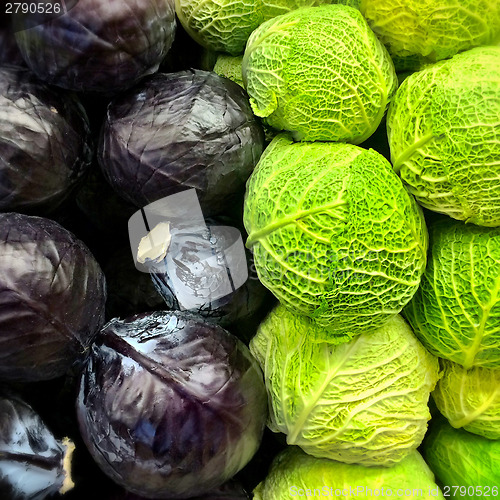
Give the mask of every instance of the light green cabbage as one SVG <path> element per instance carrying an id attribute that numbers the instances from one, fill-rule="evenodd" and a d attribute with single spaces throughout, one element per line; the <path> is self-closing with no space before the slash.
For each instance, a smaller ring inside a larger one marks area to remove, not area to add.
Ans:
<path id="1" fill-rule="evenodd" d="M 385 48 L 371 30 L 359 10 L 343 5 L 324 5 L 296 10 L 266 22 L 253 32 L 247 43 L 242 66 L 243 78 L 254 113 L 276 129 L 290 131 L 297 140 L 343 141 L 358 144 L 364 141 L 376 130 L 397 87 L 397 80 L 393 64 Z"/>
<path id="2" fill-rule="evenodd" d="M 500 47 L 481 47 L 459 54 L 448 60 L 437 63 L 407 77 L 400 86 L 389 108 L 387 119 L 388 136 L 392 163 L 410 191 L 421 205 L 431 210 L 449 215 L 453 218 L 486 226 L 500 226 Z"/>
<path id="3" fill-rule="evenodd" d="M 217 59 L 213 68 L 214 72 L 231 80 L 238 84 L 242 87 L 244 87 L 242 76 L 242 60 L 243 56 L 232 56 L 225 54 L 220 54 Z"/>
<path id="4" fill-rule="evenodd" d="M 288 136 L 281 134 L 267 147 L 248 182 L 244 207 L 244 223 L 248 234 L 247 245 L 253 252 L 254 263 L 259 279 L 289 309 L 311 316 L 320 323 L 334 327 L 338 340 L 343 341 L 365 330 L 378 327 L 400 311 L 417 290 L 426 263 L 427 233 L 423 215 L 415 200 L 409 195 L 385 158 L 375 151 L 344 143 L 293 143 Z"/>
<path id="5" fill-rule="evenodd" d="M 455 362 L 467 369 L 477 366 L 494 369 L 500 369 L 500 228 L 484 228 L 443 217 L 429 225 L 430 241 L 429 260 L 419 288 L 403 312 L 420 341 L 435 355 Z"/>
<path id="6" fill-rule="evenodd" d="M 500 440 L 491 440 L 468 432 L 462 429 L 454 429 L 446 420 L 433 419 L 421 450 L 424 458 L 440 483 L 444 485 L 443 491 L 447 497 L 462 500 L 485 498 L 497 499 L 500 492 Z"/>
<path id="7" fill-rule="evenodd" d="M 379 467 L 366 467 L 358 465 L 347 464 L 325 459 L 315 458 L 306 454 L 296 447 L 287 447 L 275 457 L 267 477 L 254 489 L 253 500 L 288 500 L 294 497 L 312 497 L 344 499 L 381 497 L 432 499 L 444 500 L 444 496 L 435 482 L 433 473 L 417 451 L 413 451 L 402 461 L 391 468 Z"/>
<path id="8" fill-rule="evenodd" d="M 439 410 L 454 428 L 463 428 L 469 432 L 483 436 L 490 439 L 500 439 L 500 369 L 494 370 L 478 367 L 466 370 L 458 364 L 445 360 L 441 360 L 443 368 L 443 375 L 432 394 L 434 400 Z"/>
<path id="9" fill-rule="evenodd" d="M 420 445 L 425 433 L 430 414 L 427 404 L 430 394 L 438 379 L 439 373 L 438 359 L 426 351 L 413 335 L 408 325 L 399 315 L 394 317 L 382 328 L 364 333 L 348 342 L 336 345 L 320 340 L 329 334 L 303 316 L 295 314 L 278 305 L 259 326 L 256 336 L 250 341 L 250 350 L 259 363 L 264 373 L 269 402 L 269 429 L 284 433 L 288 444 L 298 446 L 312 456 L 369 466 L 391 466 L 400 461 Z"/>
<path id="10" fill-rule="evenodd" d="M 354 7 L 359 7 L 360 0 L 218 0 L 176 0 L 175 4 L 177 16 L 184 28 L 196 42 L 209 49 L 234 55 L 243 54 L 247 40 L 252 32 L 265 21 L 299 8 L 318 6 L 322 4 L 342 3 Z"/>
<path id="11" fill-rule="evenodd" d="M 417 68 L 422 62 L 434 62 L 451 57 L 459 52 L 478 46 L 493 44 L 500 40 L 500 3 L 496 0 L 362 0 L 360 7 L 370 26 L 387 48 L 394 59 L 412 60 Z"/>

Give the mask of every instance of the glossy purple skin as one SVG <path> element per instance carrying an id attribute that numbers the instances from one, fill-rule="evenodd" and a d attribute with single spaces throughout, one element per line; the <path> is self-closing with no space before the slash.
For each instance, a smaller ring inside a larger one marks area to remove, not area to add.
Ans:
<path id="1" fill-rule="evenodd" d="M 243 194 L 245 183 L 259 159 L 264 147 L 264 138 L 261 126 L 252 112 L 246 92 L 237 84 L 212 72 L 194 70 L 166 74 L 158 73 L 128 92 L 111 101 L 103 127 L 97 155 L 101 168 L 109 183 L 123 198 L 139 207 L 186 189 L 195 188 L 205 217 L 227 211 L 233 211 Z"/>
<path id="2" fill-rule="evenodd" d="M 40 214 L 52 211 L 66 199 L 81 182 L 90 167 L 93 149 L 88 121 L 84 110 L 76 97 L 68 93 L 55 90 L 42 83 L 26 68 L 6 66 L 0 69 L 0 211 L 20 211 Z"/>
<path id="3" fill-rule="evenodd" d="M 103 324 L 106 298 L 105 278 L 98 263 L 86 246 L 71 233 L 57 223 L 49 219 L 12 213 L 2 213 L 0 217 L 0 380 L 29 381 L 49 380 L 63 375 L 86 354 L 93 339 Z"/>
<path id="4" fill-rule="evenodd" d="M 26 63 L 37 76 L 47 82 L 70 90 L 111 94 L 132 86 L 145 76 L 156 72 L 172 45 L 176 27 L 174 0 L 79 0 L 73 8 L 63 15 L 28 29 L 17 28 L 16 39 Z M 37 23 L 27 15 L 24 19 L 27 27 Z"/>
<path id="5" fill-rule="evenodd" d="M 125 320 L 114 319 L 104 327 L 92 349 L 85 372 L 82 376 L 77 404 L 77 413 L 82 436 L 92 456 L 104 472 L 118 484 L 134 494 L 151 498 L 167 498 L 182 499 L 204 494 L 226 482 L 247 464 L 259 447 L 267 416 L 267 399 L 261 371 L 248 349 L 243 343 L 220 327 L 206 323 L 199 317 L 185 313 L 160 311 L 133 316 Z"/>
<path id="6" fill-rule="evenodd" d="M 66 447 L 59 441 L 55 437 L 36 412 L 25 402 L 17 396 L 10 394 L 0 394 L 0 498 L 7 500 L 40 500 L 50 497 L 55 494 L 61 489 L 65 476 L 63 461 Z"/>

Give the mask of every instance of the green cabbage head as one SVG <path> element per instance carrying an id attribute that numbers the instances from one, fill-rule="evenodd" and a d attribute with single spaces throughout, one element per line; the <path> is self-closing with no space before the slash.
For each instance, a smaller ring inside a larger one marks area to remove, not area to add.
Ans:
<path id="1" fill-rule="evenodd" d="M 285 433 L 288 444 L 298 446 L 312 456 L 368 466 L 391 466 L 399 462 L 420 445 L 426 431 L 429 418 L 428 399 L 439 377 L 438 359 L 429 353 L 418 341 L 405 321 L 397 314 L 384 327 L 361 334 L 348 342 L 336 345 L 321 341 L 327 334 L 305 316 L 294 314 L 278 304 L 259 326 L 257 333 L 250 343 L 250 350 L 262 367 L 268 393 L 270 417 L 268 425 L 272 431 Z"/>
<path id="2" fill-rule="evenodd" d="M 490 439 L 500 439 L 500 369 L 495 370 L 477 367 L 466 370 L 456 363 L 441 359 L 441 364 L 443 368 L 443 375 L 432 394 L 434 400 L 439 410 L 454 428 L 463 428 L 469 432 L 483 436 Z"/>
<path id="3" fill-rule="evenodd" d="M 430 243 L 429 260 L 418 290 L 403 312 L 420 341 L 435 355 L 455 362 L 468 369 L 475 366 L 500 370 L 500 228 L 485 228 L 443 217 L 429 225 Z"/>
<path id="4" fill-rule="evenodd" d="M 278 299 L 290 309 L 310 316 L 320 323 L 334 327 L 335 333 L 331 340 L 344 341 L 365 330 L 379 327 L 403 308 L 417 290 L 426 263 L 427 243 L 427 230 L 421 210 L 384 157 L 375 151 L 344 143 L 293 142 L 288 135 L 280 134 L 268 146 L 248 181 L 244 207 L 244 223 L 248 234 L 247 245 L 253 252 L 254 265 L 260 280 Z"/>
<path id="5" fill-rule="evenodd" d="M 483 497 L 498 498 L 500 487 L 500 440 L 491 440 L 468 432 L 462 429 L 455 429 L 444 419 L 433 419 L 428 433 L 422 447 L 422 455 L 440 483 L 449 486 L 458 486 L 458 490 L 450 489 L 446 492 L 448 497 L 464 500 L 476 500 Z M 456 496 L 451 495 L 456 490 Z"/>
<path id="6" fill-rule="evenodd" d="M 434 481 L 434 475 L 418 452 L 413 451 L 399 463 L 390 468 L 380 467 L 366 467 L 358 465 L 340 463 L 335 461 L 317 458 L 308 455 L 296 447 L 286 448 L 275 457 L 267 476 L 254 490 L 253 500 L 289 500 L 293 498 L 333 498 L 344 499 L 397 497 L 398 489 L 408 494 L 402 498 L 434 499 L 443 500 L 444 496 Z"/>
<path id="7" fill-rule="evenodd" d="M 388 136 L 393 166 L 416 199 L 423 206 L 431 210 L 449 215 L 453 218 L 486 226 L 500 226 L 500 46 L 475 48 L 457 55 L 449 60 L 438 62 L 408 76 L 400 86 L 389 108 L 387 119 Z"/>
<path id="8" fill-rule="evenodd" d="M 299 8 L 318 6 L 324 4 L 341 3 L 358 8 L 361 0 L 220 0 L 176 0 L 175 3 L 177 16 L 184 28 L 194 40 L 207 49 L 237 55 L 243 54 L 247 40 L 252 32 L 265 21 Z"/>
<path id="9" fill-rule="evenodd" d="M 362 0 L 360 7 L 370 26 L 380 39 L 387 47 L 392 57 L 399 59 L 411 58 L 415 61 L 426 62 L 436 62 L 477 46 L 493 44 L 500 41 L 500 3 L 496 0 Z"/>
<path id="10" fill-rule="evenodd" d="M 219 54 L 214 65 L 213 70 L 216 73 L 229 79 L 233 81 L 242 87 L 244 87 L 242 76 L 242 62 L 243 56 L 232 56 L 225 54 Z"/>
<path id="11" fill-rule="evenodd" d="M 386 49 L 371 30 L 359 10 L 341 4 L 299 9 L 275 18 L 264 23 L 251 34 L 246 47 L 242 66 L 243 78 L 254 113 L 265 120 L 267 124 L 277 129 L 290 131 L 297 140 L 341 141 L 356 144 L 363 142 L 376 130 L 397 87 L 397 79 L 393 63 Z"/>

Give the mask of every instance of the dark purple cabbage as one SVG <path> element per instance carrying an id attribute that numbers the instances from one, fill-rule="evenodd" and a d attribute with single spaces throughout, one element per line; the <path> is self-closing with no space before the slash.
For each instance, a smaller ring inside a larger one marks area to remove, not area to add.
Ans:
<path id="1" fill-rule="evenodd" d="M 71 456 L 74 446 L 68 439 L 58 440 L 37 413 L 24 401 L 17 396 L 10 393 L 1 393 L 0 398 L 0 499 L 5 500 L 42 500 L 59 493 L 64 493 L 74 487 L 70 474 Z"/>
<path id="2" fill-rule="evenodd" d="M 124 198 L 139 207 L 190 188 L 195 188 L 205 217 L 232 209 L 242 195 L 246 181 L 260 157 L 264 146 L 263 130 L 252 112 L 246 92 L 237 84 L 212 72 L 194 70 L 167 74 L 159 73 L 149 78 L 131 91 L 119 96 L 110 103 L 103 127 L 98 153 L 98 160 L 109 183 Z"/>
<path id="3" fill-rule="evenodd" d="M 202 318 L 186 313 L 160 311 L 133 316 L 125 320 L 114 319 L 104 327 L 92 348 L 86 369 L 82 376 L 77 405 L 77 414 L 83 439 L 96 462 L 108 476 L 131 493 L 151 498 L 188 498 L 204 494 L 228 481 L 250 461 L 260 445 L 267 417 L 267 398 L 262 374 L 258 365 L 244 344 L 221 327 L 207 323 Z"/>
<path id="4" fill-rule="evenodd" d="M 48 380 L 63 375 L 87 354 L 90 345 L 104 322 L 106 291 L 104 276 L 98 263 L 83 242 L 56 222 L 46 218 L 4 212 L 0 217 L 0 379 L 22 381 Z"/>
<path id="5" fill-rule="evenodd" d="M 63 15 L 47 20 L 47 16 L 35 14 L 23 16 L 16 27 L 16 39 L 25 61 L 37 76 L 48 83 L 72 90 L 86 92 L 99 92 L 110 94 L 130 87 L 146 75 L 155 73 L 171 47 L 175 34 L 176 22 L 174 0 L 80 0 Z"/>
<path id="6" fill-rule="evenodd" d="M 82 181 L 90 166 L 93 151 L 88 122 L 84 109 L 74 95 L 51 88 L 36 79 L 30 71 L 20 67 L 6 66 L 0 68 L 0 211 L 48 213 L 60 205 Z"/>

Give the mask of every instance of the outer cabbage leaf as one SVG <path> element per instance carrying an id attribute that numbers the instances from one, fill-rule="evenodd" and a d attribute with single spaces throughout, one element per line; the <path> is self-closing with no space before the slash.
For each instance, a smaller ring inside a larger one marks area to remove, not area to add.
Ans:
<path id="1" fill-rule="evenodd" d="M 279 130 L 290 130 L 297 140 L 343 141 L 358 144 L 364 141 L 376 130 L 397 87 L 397 80 L 393 64 L 386 49 L 370 29 L 366 21 L 358 10 L 344 5 L 324 5 L 318 7 L 299 9 L 265 22 L 253 32 L 247 44 L 242 65 L 243 81 L 250 97 L 250 103 L 255 114 L 265 119 L 266 123 Z"/>
<path id="2" fill-rule="evenodd" d="M 494 370 L 478 367 L 466 370 L 458 364 L 445 360 L 440 360 L 443 367 L 443 375 L 432 394 L 434 401 L 440 411 L 454 428 L 463 428 L 468 431 L 492 439 L 500 439 L 500 369 Z"/>
<path id="3" fill-rule="evenodd" d="M 395 496 L 398 490 L 409 491 L 418 498 L 427 499 L 444 499 L 443 495 L 434 481 L 434 475 L 418 452 L 413 451 L 399 463 L 390 468 L 380 467 L 367 467 L 343 463 L 309 456 L 296 447 L 288 447 L 276 457 L 266 478 L 254 489 L 254 500 L 287 500 L 294 496 L 310 496 L 333 497 L 342 499 L 357 498 L 370 498 L 374 496 Z"/>
<path id="4" fill-rule="evenodd" d="M 492 44 L 500 40 L 500 3 L 496 1 L 483 0 L 361 0 L 360 9 L 373 30 L 387 47 L 392 57 L 407 60 L 413 59 L 415 63 L 432 62 L 451 57 L 457 53 L 481 45 Z"/>
<path id="5" fill-rule="evenodd" d="M 298 8 L 340 3 L 355 7 L 359 6 L 360 0 L 241 0 L 237 2 L 229 0 L 176 0 L 175 4 L 177 16 L 183 26 L 193 39 L 203 46 L 211 50 L 228 53 L 232 55 L 239 55 L 243 53 L 248 39 L 252 32 L 263 22 Z"/>
<path id="6" fill-rule="evenodd" d="M 300 446 L 304 451 L 313 456 L 369 466 L 391 466 L 399 462 L 420 444 L 426 431 L 430 413 L 427 405 L 430 394 L 438 379 L 439 372 L 438 359 L 426 351 L 414 336 L 406 322 L 399 315 L 392 318 L 384 327 L 361 334 L 347 343 L 336 345 L 322 341 L 327 333 L 303 316 L 292 313 L 279 304 L 261 324 L 255 337 L 251 340 L 250 349 L 263 369 L 268 394 L 270 415 L 268 426 L 274 431 L 286 434 L 287 444 Z"/>
<path id="7" fill-rule="evenodd" d="M 421 205 L 431 210 L 449 215 L 453 218 L 486 226 L 500 226 L 500 128 L 498 118 L 500 114 L 500 47 L 481 47 L 456 55 L 452 59 L 434 64 L 407 77 L 400 86 L 389 108 L 387 119 L 387 127 L 392 163 L 409 190 Z"/>
<path id="8" fill-rule="evenodd" d="M 331 143 L 294 143 L 284 135 L 280 135 L 268 146 L 248 182 L 244 210 L 244 222 L 248 235 L 247 245 L 253 250 L 255 267 L 260 280 L 287 307 L 333 327 L 339 340 L 345 340 L 367 329 L 378 327 L 400 311 L 417 290 L 426 261 L 427 231 L 422 213 L 414 199 L 409 195 L 385 158 L 374 151 L 347 144 Z"/>
<path id="9" fill-rule="evenodd" d="M 35 411 L 24 401 L 14 394 L 2 394 L 0 396 L 0 495 L 3 500 L 41 500 L 63 494 L 72 489 L 74 485 L 70 474 L 72 455 L 75 445 L 67 438 L 59 441 Z"/>
<path id="10" fill-rule="evenodd" d="M 242 74 L 242 64 L 243 56 L 232 56 L 225 54 L 220 54 L 217 59 L 213 68 L 214 72 L 229 79 L 233 81 L 242 87 L 244 87 L 243 79 Z"/>
<path id="11" fill-rule="evenodd" d="M 487 493 L 491 496 L 497 496 L 500 474 L 500 440 L 491 440 L 468 432 L 462 429 L 455 429 L 444 419 L 433 419 L 428 433 L 423 444 L 421 451 L 424 458 L 435 475 L 439 484 L 453 486 L 464 487 L 456 491 L 455 499 L 475 500 L 480 496 L 475 494 L 475 486 L 481 486 L 481 493 Z M 448 493 L 455 493 L 452 487 Z"/>
<path id="12" fill-rule="evenodd" d="M 429 260 L 419 288 L 403 312 L 420 341 L 435 355 L 458 363 L 467 369 L 476 366 L 494 369 L 500 368 L 500 228 L 486 228 L 444 218 L 429 225 L 430 243 Z"/>

